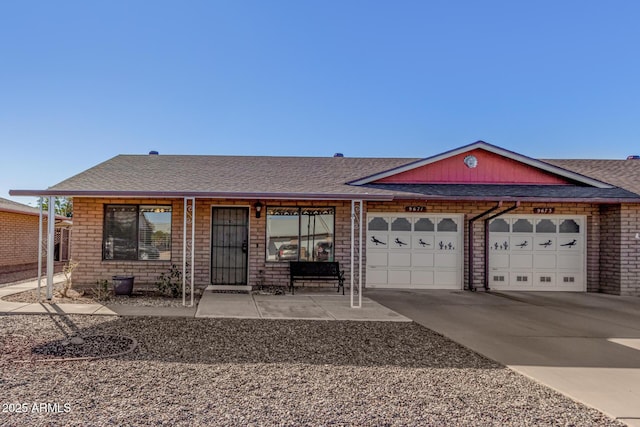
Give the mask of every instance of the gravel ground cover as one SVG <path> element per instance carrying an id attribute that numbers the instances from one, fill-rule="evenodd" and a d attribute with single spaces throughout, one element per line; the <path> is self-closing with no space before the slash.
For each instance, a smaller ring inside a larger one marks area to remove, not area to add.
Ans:
<path id="1" fill-rule="evenodd" d="M 545 426 L 620 426 L 618 422 L 571 400 L 414 323 L 165 318 L 100 316 L 0 315 L 0 405 L 0 426 L 74 425 L 111 425 L 384 426 L 450 425 L 457 426 Z"/>
<path id="2" fill-rule="evenodd" d="M 123 304 L 139 306 L 170 307 L 182 307 L 182 292 L 178 298 L 174 298 L 161 294 L 154 285 L 135 285 L 131 296 L 123 295 L 115 295 L 111 294 L 107 299 L 97 299 L 92 289 L 88 289 L 80 292 L 72 290 L 69 297 L 65 298 L 60 295 L 63 284 L 59 283 L 54 286 L 54 291 L 51 303 L 60 304 L 72 303 L 79 304 Z M 39 302 L 38 293 L 37 289 L 22 292 L 2 297 L 2 300 L 12 302 L 34 303 Z M 194 294 L 194 302 L 196 305 L 202 294 L 202 289 L 196 288 Z M 46 287 L 41 289 L 42 300 L 46 302 Z M 186 298 L 190 298 L 189 291 Z"/>

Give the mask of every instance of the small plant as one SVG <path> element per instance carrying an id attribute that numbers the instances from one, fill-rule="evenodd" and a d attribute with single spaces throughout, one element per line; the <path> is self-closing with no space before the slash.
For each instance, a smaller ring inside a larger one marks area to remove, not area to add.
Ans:
<path id="1" fill-rule="evenodd" d="M 182 284 L 182 272 L 175 263 L 173 264 L 168 272 L 160 274 L 156 283 L 158 290 L 163 294 L 176 298 L 181 294 Z"/>
<path id="2" fill-rule="evenodd" d="M 105 279 L 101 280 L 97 280 L 96 285 L 93 291 L 95 298 L 100 301 L 105 301 L 110 300 L 111 294 L 109 285 L 109 281 Z"/>
<path id="3" fill-rule="evenodd" d="M 69 293 L 72 288 L 72 274 L 75 269 L 80 263 L 72 261 L 71 259 L 68 263 L 63 266 L 63 273 L 65 277 L 65 282 L 60 293 L 62 297 L 66 298 L 70 297 Z"/>

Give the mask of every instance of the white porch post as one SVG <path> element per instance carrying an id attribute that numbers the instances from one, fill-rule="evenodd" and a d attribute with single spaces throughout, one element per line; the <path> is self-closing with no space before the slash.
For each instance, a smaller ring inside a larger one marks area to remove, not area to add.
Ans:
<path id="1" fill-rule="evenodd" d="M 41 301 L 41 289 L 42 267 L 42 249 L 43 229 L 42 231 L 43 223 L 43 199 L 41 196 L 39 199 L 39 225 L 38 232 L 39 230 L 38 237 L 38 273 L 37 277 L 38 291 L 38 301 Z"/>
<path id="2" fill-rule="evenodd" d="M 48 223 L 47 244 L 47 299 L 51 300 L 53 296 L 53 287 L 54 265 L 54 251 L 55 229 L 55 196 L 49 196 L 48 201 Z"/>
<path id="3" fill-rule="evenodd" d="M 186 291 L 187 281 L 189 281 L 191 293 L 189 306 L 194 306 L 194 276 L 193 272 L 194 266 L 194 257 L 195 227 L 195 198 L 184 197 L 183 222 L 183 265 L 182 271 L 183 293 L 183 306 L 186 306 Z"/>
<path id="4" fill-rule="evenodd" d="M 362 308 L 362 221 L 362 212 L 363 200 L 351 200 L 351 266 L 350 292 L 351 308 Z M 356 283 L 357 281 L 357 303 L 355 300 L 354 295 Z M 357 274 L 355 270 L 355 258 L 357 255 Z M 357 236 L 357 243 L 356 240 L 356 234 Z"/>

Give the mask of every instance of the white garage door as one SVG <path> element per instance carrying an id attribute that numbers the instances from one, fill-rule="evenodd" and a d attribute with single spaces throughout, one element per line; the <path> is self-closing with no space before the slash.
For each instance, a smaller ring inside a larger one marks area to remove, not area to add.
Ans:
<path id="1" fill-rule="evenodd" d="M 491 289 L 498 290 L 576 291 L 586 291 L 586 252 L 585 248 L 586 236 L 586 216 L 519 216 L 515 215 L 496 218 L 489 223 L 489 285 Z"/>
<path id="2" fill-rule="evenodd" d="M 462 289 L 462 271 L 463 249 L 462 241 L 463 223 L 463 215 L 404 213 L 368 213 L 367 218 L 366 271 L 366 286 L 372 288 L 452 289 Z"/>

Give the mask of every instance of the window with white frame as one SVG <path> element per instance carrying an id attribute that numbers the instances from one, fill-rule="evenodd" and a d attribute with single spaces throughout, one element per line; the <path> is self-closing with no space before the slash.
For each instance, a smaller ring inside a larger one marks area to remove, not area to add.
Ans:
<path id="1" fill-rule="evenodd" d="M 331 207 L 266 207 L 266 241 L 267 245 L 266 256 L 267 261 L 283 262 L 294 261 L 313 261 L 322 262 L 334 260 L 334 238 L 335 208 Z"/>

